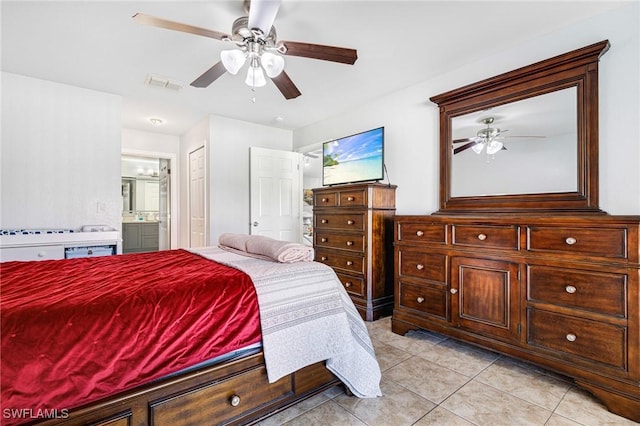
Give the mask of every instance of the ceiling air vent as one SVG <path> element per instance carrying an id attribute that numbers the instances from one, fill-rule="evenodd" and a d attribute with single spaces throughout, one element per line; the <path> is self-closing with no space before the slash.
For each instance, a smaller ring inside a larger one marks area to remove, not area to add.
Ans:
<path id="1" fill-rule="evenodd" d="M 145 80 L 145 84 L 149 86 L 165 88 L 172 90 L 178 91 L 183 87 L 183 83 L 173 80 L 166 78 L 153 75 L 148 75 Z"/>

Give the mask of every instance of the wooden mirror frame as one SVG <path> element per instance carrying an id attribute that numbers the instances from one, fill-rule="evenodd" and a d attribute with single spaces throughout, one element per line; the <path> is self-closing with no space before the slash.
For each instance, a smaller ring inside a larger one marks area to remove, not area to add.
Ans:
<path id="1" fill-rule="evenodd" d="M 517 212 L 600 212 L 598 202 L 598 60 L 611 46 L 606 39 L 598 43 L 444 93 L 430 98 L 440 108 L 440 213 Z M 453 150 L 452 139 L 452 118 L 461 115 L 563 89 L 577 87 L 577 191 L 570 192 L 451 197 L 451 179 Z"/>

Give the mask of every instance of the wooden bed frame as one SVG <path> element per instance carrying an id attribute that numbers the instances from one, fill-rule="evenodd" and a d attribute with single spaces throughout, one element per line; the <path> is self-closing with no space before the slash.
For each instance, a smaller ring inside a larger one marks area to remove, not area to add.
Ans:
<path id="1" fill-rule="evenodd" d="M 252 424 L 341 382 L 321 363 L 313 364 L 270 384 L 267 378 L 263 352 L 245 357 L 225 362 L 161 380 L 86 406 L 68 411 L 57 410 L 57 419 L 34 420 L 27 424 L 50 425 L 93 425 L 108 426 L 157 425 Z"/>

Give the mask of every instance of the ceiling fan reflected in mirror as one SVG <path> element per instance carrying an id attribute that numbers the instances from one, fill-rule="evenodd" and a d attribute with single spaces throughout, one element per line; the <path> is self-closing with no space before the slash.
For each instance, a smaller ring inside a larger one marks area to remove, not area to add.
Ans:
<path id="1" fill-rule="evenodd" d="M 266 84 L 265 72 L 286 99 L 294 99 L 302 94 L 284 70 L 285 63 L 284 56 L 298 56 L 353 65 L 357 59 L 357 51 L 353 49 L 291 41 L 278 41 L 275 28 L 273 24 L 280 6 L 281 0 L 244 0 L 245 11 L 249 14 L 234 20 L 231 35 L 225 33 L 180 23 L 139 13 L 132 16 L 135 22 L 147 25 L 199 35 L 235 44 L 235 48 L 221 51 L 221 60 L 192 82 L 191 86 L 203 88 L 207 87 L 226 72 L 236 75 L 245 64 L 249 64 L 245 81 L 253 90 Z"/>
<path id="2" fill-rule="evenodd" d="M 502 130 L 496 127 L 491 127 L 495 120 L 495 117 L 486 117 L 480 121 L 487 126 L 479 130 L 475 136 L 468 138 L 456 139 L 451 142 L 454 144 L 464 143 L 465 144 L 453 148 L 454 155 L 464 151 L 470 148 L 477 154 L 479 154 L 486 150 L 487 155 L 493 155 L 501 150 L 507 150 L 502 141 L 507 137 L 514 138 L 545 138 L 545 136 L 507 136 L 503 134 L 509 130 Z"/>

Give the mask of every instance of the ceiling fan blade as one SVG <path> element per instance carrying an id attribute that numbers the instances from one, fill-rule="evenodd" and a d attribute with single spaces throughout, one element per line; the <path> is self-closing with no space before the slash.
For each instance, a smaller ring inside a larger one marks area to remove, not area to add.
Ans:
<path id="1" fill-rule="evenodd" d="M 284 41 L 277 44 L 284 45 L 286 49 L 285 55 L 293 56 L 297 56 L 342 63 L 353 65 L 357 59 L 357 51 L 354 49 L 330 46 L 306 43 L 300 42 Z"/>
<path id="2" fill-rule="evenodd" d="M 470 148 L 477 143 L 475 142 L 477 141 L 471 141 L 464 145 L 458 147 L 453 150 L 453 153 L 454 155 L 466 150 Z"/>
<path id="3" fill-rule="evenodd" d="M 546 136 L 534 135 L 528 135 L 530 136 L 524 135 L 513 135 L 509 136 L 505 136 L 505 138 L 510 138 L 508 139 L 515 138 L 546 138 Z"/>
<path id="4" fill-rule="evenodd" d="M 138 23 L 162 28 L 172 30 L 193 34 L 220 40 L 227 39 L 231 37 L 224 33 L 190 25 L 180 23 L 140 13 L 136 13 L 133 17 L 134 21 Z"/>
<path id="5" fill-rule="evenodd" d="M 220 61 L 206 71 L 189 85 L 200 88 L 205 88 L 207 87 L 226 72 L 226 70 L 222 62 Z"/>
<path id="6" fill-rule="evenodd" d="M 249 29 L 259 29 L 266 35 L 268 35 L 272 27 L 280 6 L 280 0 L 251 0 L 249 4 L 249 10 L 248 25 Z"/>
<path id="7" fill-rule="evenodd" d="M 476 141 L 472 138 L 464 138 L 462 139 L 457 139 L 452 141 L 453 144 L 458 143 L 474 141 L 474 142 Z"/>
<path id="8" fill-rule="evenodd" d="M 296 98 L 302 94 L 290 78 L 284 71 L 283 71 L 277 76 L 271 79 L 276 86 L 287 100 Z"/>

